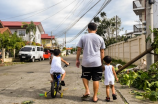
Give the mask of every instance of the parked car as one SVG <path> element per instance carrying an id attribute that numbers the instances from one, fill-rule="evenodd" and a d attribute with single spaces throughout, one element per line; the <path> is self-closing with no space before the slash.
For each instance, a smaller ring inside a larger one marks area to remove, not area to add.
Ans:
<path id="1" fill-rule="evenodd" d="M 49 49 L 44 49 L 43 56 L 44 59 L 50 59 L 51 57 L 51 53 Z"/>
<path id="2" fill-rule="evenodd" d="M 22 47 L 19 52 L 19 55 L 20 61 L 29 60 L 33 62 L 36 60 L 39 60 L 40 61 L 44 59 L 43 54 L 43 47 L 41 46 L 37 46 L 27 45 L 23 47 Z"/>

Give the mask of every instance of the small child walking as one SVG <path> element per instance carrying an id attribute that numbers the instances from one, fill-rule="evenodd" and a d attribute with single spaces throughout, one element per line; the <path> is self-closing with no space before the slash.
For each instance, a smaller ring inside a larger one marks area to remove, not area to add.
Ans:
<path id="1" fill-rule="evenodd" d="M 106 96 L 107 94 L 106 101 L 109 102 L 110 101 L 109 90 L 111 86 L 112 92 L 112 96 L 114 101 L 115 99 L 116 101 L 117 97 L 115 93 L 115 91 L 114 84 L 115 78 L 117 82 L 118 80 L 114 67 L 111 65 L 110 64 L 112 60 L 110 56 L 105 56 L 103 60 L 104 60 L 105 64 L 104 66 L 103 64 L 103 69 L 104 73 L 105 77 L 104 75 L 105 79 L 104 83 L 106 86 Z"/>
<path id="2" fill-rule="evenodd" d="M 66 73 L 64 69 L 63 69 L 61 65 L 61 61 L 68 65 L 70 64 L 64 60 L 60 57 L 60 53 L 61 53 L 59 49 L 55 49 L 53 53 L 55 54 L 51 57 L 50 63 L 51 65 L 50 74 L 52 79 L 51 83 L 52 82 L 54 78 L 53 73 L 61 73 L 62 74 L 61 81 L 61 85 L 64 86 L 65 86 L 64 78 L 65 78 Z"/>

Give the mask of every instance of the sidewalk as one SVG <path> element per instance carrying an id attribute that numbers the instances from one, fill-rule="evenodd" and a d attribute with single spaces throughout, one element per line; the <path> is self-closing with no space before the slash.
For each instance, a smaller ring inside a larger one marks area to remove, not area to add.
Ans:
<path id="1" fill-rule="evenodd" d="M 115 87 L 118 93 L 119 91 L 120 94 L 123 98 L 124 99 L 126 100 L 128 104 L 158 104 L 158 100 L 157 102 L 153 102 L 149 100 L 146 100 L 136 99 L 135 96 L 129 93 L 132 89 L 133 90 L 140 91 L 134 88 L 130 88 L 127 86 L 123 86 L 119 83 L 116 83 L 115 86 L 117 87 Z"/>

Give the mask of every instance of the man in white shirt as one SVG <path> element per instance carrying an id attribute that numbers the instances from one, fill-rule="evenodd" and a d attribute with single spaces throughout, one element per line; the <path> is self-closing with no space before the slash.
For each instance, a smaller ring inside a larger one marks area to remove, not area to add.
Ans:
<path id="1" fill-rule="evenodd" d="M 85 93 L 82 98 L 84 100 L 88 98 L 89 98 L 90 93 L 88 84 L 90 79 L 92 78 L 93 82 L 94 95 L 93 96 L 93 102 L 97 102 L 98 100 L 97 96 L 99 85 L 99 81 L 101 80 L 102 74 L 102 62 L 104 57 L 104 53 L 105 45 L 103 38 L 96 34 L 97 29 L 97 25 L 94 23 L 89 23 L 88 27 L 88 31 L 89 33 L 82 36 L 77 46 L 78 46 L 77 53 L 76 61 L 76 65 L 79 69 L 80 63 L 79 59 L 82 48 L 83 50 L 82 67 L 82 75 L 81 77 L 83 81 L 83 83 L 85 87 Z"/>

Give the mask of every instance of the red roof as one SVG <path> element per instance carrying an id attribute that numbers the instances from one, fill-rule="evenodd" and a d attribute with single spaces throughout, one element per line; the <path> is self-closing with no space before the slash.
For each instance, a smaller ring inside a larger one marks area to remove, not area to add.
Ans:
<path id="1" fill-rule="evenodd" d="M 74 48 L 66 48 L 66 50 L 72 50 Z"/>
<path id="2" fill-rule="evenodd" d="M 2 21 L 2 22 L 5 27 L 12 26 L 22 26 L 23 24 L 22 23 L 24 22 L 14 21 Z M 32 22 L 36 25 L 42 24 L 41 23 L 41 22 Z M 26 22 L 24 23 L 30 24 L 30 22 Z"/>
<path id="3" fill-rule="evenodd" d="M 42 34 L 41 37 L 41 39 L 54 39 L 56 37 L 54 36 L 50 37 L 52 36 L 48 36 L 48 34 Z"/>

